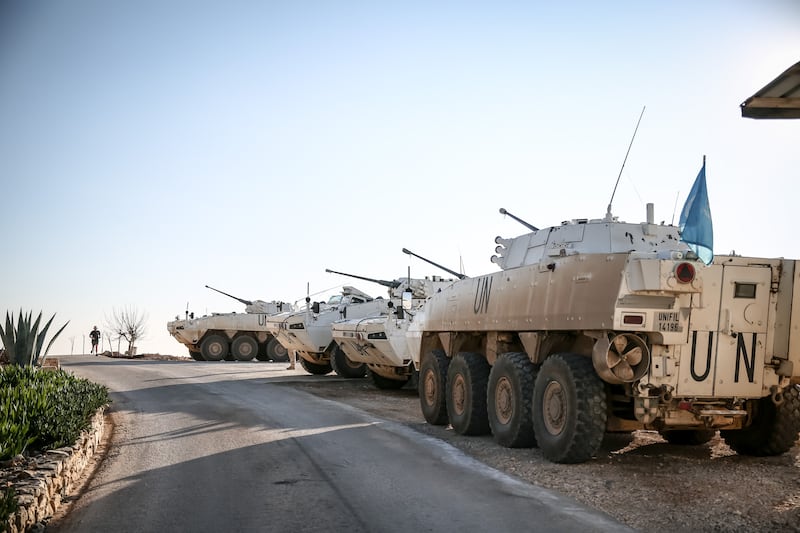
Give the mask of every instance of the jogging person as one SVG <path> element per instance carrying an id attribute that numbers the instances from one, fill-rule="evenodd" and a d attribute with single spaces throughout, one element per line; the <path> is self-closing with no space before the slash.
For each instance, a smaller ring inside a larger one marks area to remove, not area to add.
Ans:
<path id="1" fill-rule="evenodd" d="M 91 339 L 91 353 L 93 352 L 98 357 L 98 345 L 101 333 L 95 325 L 93 329 L 89 334 Z"/>

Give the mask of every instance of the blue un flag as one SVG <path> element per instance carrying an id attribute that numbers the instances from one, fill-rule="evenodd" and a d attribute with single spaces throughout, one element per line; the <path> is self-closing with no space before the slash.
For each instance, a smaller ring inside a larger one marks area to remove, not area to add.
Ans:
<path id="1" fill-rule="evenodd" d="M 706 183 L 705 164 L 705 156 L 702 167 L 696 179 L 682 210 L 679 221 L 679 226 L 682 240 L 708 265 L 713 261 L 713 228 Z"/>

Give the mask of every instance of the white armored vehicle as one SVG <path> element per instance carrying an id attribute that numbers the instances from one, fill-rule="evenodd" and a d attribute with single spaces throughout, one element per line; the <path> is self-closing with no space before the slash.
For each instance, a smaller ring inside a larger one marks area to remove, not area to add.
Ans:
<path id="1" fill-rule="evenodd" d="M 791 449 L 800 432 L 800 270 L 796 260 L 717 256 L 708 265 L 698 260 L 675 226 L 654 224 L 650 203 L 646 223 L 622 223 L 610 215 L 598 220 L 574 220 L 542 230 L 526 224 L 532 232 L 512 239 L 496 238 L 498 272 L 458 281 L 431 297 L 409 328 L 409 343 L 420 370 L 419 393 L 423 414 L 430 424 L 450 423 L 458 434 L 492 433 L 496 442 L 508 447 L 539 446 L 547 460 L 564 463 L 582 462 L 595 455 L 605 432 L 628 432 L 639 429 L 658 430 L 670 443 L 697 444 L 708 441 L 716 429 L 735 452 L 750 455 L 776 455 Z"/>
<path id="2" fill-rule="evenodd" d="M 365 377 L 366 365 L 349 360 L 333 339 L 330 325 L 337 320 L 377 315 L 388 310 L 388 301 L 382 298 L 377 299 L 351 286 L 344 286 L 340 294 L 334 295 L 325 303 L 315 302 L 311 305 L 308 297 L 306 310 L 289 313 L 284 313 L 268 318 L 266 326 L 286 350 L 295 350 L 302 366 L 307 372 L 317 375 L 325 375 L 333 370 L 342 377 L 351 378 Z"/>
<path id="3" fill-rule="evenodd" d="M 440 290 L 453 283 L 454 279 L 444 279 L 437 276 L 421 279 L 406 277 L 389 282 L 328 270 L 330 272 L 374 282 L 389 287 L 389 306 L 386 314 L 358 319 L 351 319 L 334 322 L 332 326 L 333 338 L 351 361 L 363 363 L 367 366 L 369 376 L 375 386 L 382 389 L 399 389 L 412 380 L 416 373 L 411 357 L 406 336 L 408 327 L 427 299 Z M 420 258 L 444 270 L 462 280 L 465 276 L 414 254 L 404 248 L 403 252 Z"/>
<path id="4" fill-rule="evenodd" d="M 267 329 L 266 324 L 268 317 L 275 314 L 293 310 L 293 306 L 288 303 L 274 301 L 268 302 L 260 300 L 252 301 L 241 299 L 206 285 L 206 287 L 238 301 L 245 305 L 245 313 L 213 313 L 209 316 L 196 317 L 187 311 L 184 319 L 177 318 L 167 324 L 168 331 L 177 341 L 187 346 L 190 356 L 197 361 L 219 361 L 224 359 L 246 361 L 256 358 L 260 361 L 288 361 L 288 353 Z"/>

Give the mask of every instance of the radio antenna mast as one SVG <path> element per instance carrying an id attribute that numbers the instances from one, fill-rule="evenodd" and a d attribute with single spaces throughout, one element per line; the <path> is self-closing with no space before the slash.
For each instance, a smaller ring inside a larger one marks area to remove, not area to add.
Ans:
<path id="1" fill-rule="evenodd" d="M 643 106 L 640 116 L 638 120 L 631 140 L 624 159 L 609 202 L 606 215 L 606 220 L 611 221 L 612 217 L 611 209 L 613 201 L 617 188 L 620 179 L 631 148 L 634 140 L 646 106 Z"/>

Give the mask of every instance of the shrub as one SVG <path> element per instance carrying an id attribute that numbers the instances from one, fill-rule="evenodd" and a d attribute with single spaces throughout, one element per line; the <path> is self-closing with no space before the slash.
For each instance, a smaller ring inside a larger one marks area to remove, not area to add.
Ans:
<path id="1" fill-rule="evenodd" d="M 17 322 L 17 327 L 15 328 L 11 316 L 6 312 L 5 329 L 0 324 L 0 338 L 5 348 L 5 355 L 11 363 L 19 365 L 41 365 L 53 343 L 69 322 L 65 323 L 53 336 L 43 353 L 44 342 L 47 332 L 55 317 L 55 313 L 44 326 L 40 333 L 39 328 L 42 316 L 41 311 L 35 321 L 31 323 L 32 312 L 25 314 L 20 310 Z"/>
<path id="2" fill-rule="evenodd" d="M 107 388 L 84 379 L 76 377 L 62 370 L 43 372 L 29 366 L 10 365 L 0 369 L 0 461 L 6 460 L 26 451 L 39 451 L 73 444 L 83 430 L 88 428 L 92 417 L 97 410 L 110 402 Z"/>

